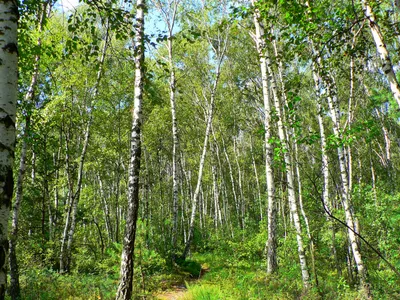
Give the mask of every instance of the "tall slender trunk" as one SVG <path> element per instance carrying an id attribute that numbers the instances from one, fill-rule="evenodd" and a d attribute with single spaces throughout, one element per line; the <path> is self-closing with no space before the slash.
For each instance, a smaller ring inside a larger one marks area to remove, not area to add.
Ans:
<path id="1" fill-rule="evenodd" d="M 256 181 L 257 191 L 258 201 L 259 203 L 260 217 L 261 222 L 263 219 L 263 206 L 261 194 L 261 190 L 259 180 L 257 168 L 254 156 L 253 146 L 253 142 L 251 140 L 250 145 L 251 148 L 250 148 L 252 160 L 252 163 L 254 171 Z"/>
<path id="2" fill-rule="evenodd" d="M 168 29 L 168 38 L 167 42 L 169 70 L 170 76 L 169 80 L 170 98 L 170 103 L 172 122 L 172 138 L 173 142 L 172 153 L 172 205 L 173 216 L 172 237 L 172 259 L 175 260 L 178 230 L 178 206 L 179 184 L 177 168 L 179 163 L 178 160 L 179 158 L 178 153 L 179 145 L 178 128 L 176 112 L 176 80 L 174 63 L 173 32 L 175 25 L 177 11 L 180 0 L 173 0 L 168 2 L 168 7 L 162 7 L 163 5 L 160 0 L 155 1 L 153 0 L 163 17 Z"/>
<path id="3" fill-rule="evenodd" d="M 86 125 L 83 147 L 80 155 L 78 171 L 78 176 L 76 184 L 76 190 L 73 189 L 72 178 L 68 178 L 69 184 L 69 196 L 68 211 L 62 237 L 60 256 L 60 272 L 65 273 L 70 271 L 71 253 L 76 224 L 76 219 L 82 184 L 84 164 L 89 143 L 91 126 L 93 122 L 93 104 L 89 112 L 89 118 Z M 106 29 L 106 34 L 103 48 L 100 56 L 98 60 L 99 62 L 99 70 L 98 70 L 92 98 L 92 102 L 96 101 L 98 93 L 99 87 L 103 72 L 103 66 L 107 50 L 110 34 L 109 36 L 110 25 L 107 20 Z M 69 159 L 66 159 L 67 167 L 69 166 Z M 68 153 L 68 146 L 67 151 Z"/>
<path id="4" fill-rule="evenodd" d="M 16 253 L 18 230 L 18 220 L 20 207 L 23 196 L 23 185 L 26 167 L 26 157 L 28 145 L 28 139 L 30 132 L 32 102 L 33 102 L 39 74 L 39 66 L 40 56 L 39 54 L 35 56 L 30 84 L 24 98 L 25 104 L 28 107 L 25 112 L 25 126 L 23 138 L 19 169 L 17 180 L 17 182 L 15 202 L 13 206 L 12 225 L 9 244 L 9 249 L 10 257 L 9 255 L 10 275 L 10 295 L 12 299 L 20 299 L 19 273 Z M 44 20 L 49 11 L 47 11 L 48 1 L 42 4 L 39 12 L 38 33 L 40 35 L 42 31 Z M 41 48 L 41 38 L 39 37 L 37 41 L 37 46 Z"/>
<path id="5" fill-rule="evenodd" d="M 228 36 L 229 28 L 224 32 L 225 36 L 223 37 L 218 34 L 217 40 L 212 40 L 207 36 L 209 44 L 213 49 L 216 56 L 215 61 L 216 61 L 215 74 L 214 80 L 212 85 L 210 89 L 210 101 L 208 105 L 206 130 L 204 140 L 202 152 L 200 159 L 199 166 L 198 177 L 196 187 L 193 195 L 192 202 L 192 207 L 190 216 L 190 220 L 188 234 L 186 241 L 184 250 L 182 254 L 182 258 L 185 259 L 189 252 L 193 237 L 194 231 L 195 220 L 199 195 L 201 187 L 202 177 L 205 160 L 209 138 L 211 131 L 212 127 L 212 123 L 214 112 L 216 94 L 220 76 L 221 72 L 221 68 L 227 48 L 228 44 Z M 216 41 L 216 44 L 213 42 Z"/>
<path id="6" fill-rule="evenodd" d="M 274 101 L 276 116 L 277 114 L 277 119 L 278 133 L 283 153 L 287 183 L 288 198 L 290 211 L 294 226 L 296 230 L 296 236 L 298 248 L 298 253 L 303 282 L 305 288 L 309 288 L 310 280 L 305 253 L 300 220 L 298 212 L 296 197 L 294 179 L 292 158 L 289 150 L 284 126 L 280 100 L 278 96 L 278 88 L 274 76 L 270 60 L 267 55 L 267 64 L 272 93 Z"/>
<path id="7" fill-rule="evenodd" d="M 110 209 L 109 205 L 107 201 L 107 196 L 104 189 L 103 183 L 100 176 L 101 175 L 97 175 L 98 184 L 99 184 L 100 193 L 100 197 L 102 204 L 102 208 L 104 215 L 104 221 L 107 233 L 108 239 L 108 243 L 110 243 L 114 240 L 113 237 L 114 236 L 113 232 L 113 228 L 111 222 L 111 218 Z"/>
<path id="8" fill-rule="evenodd" d="M 218 196 L 223 193 L 224 187 L 224 178 L 222 175 L 222 165 L 220 156 L 220 152 L 216 137 L 215 134 L 214 129 L 212 126 L 212 131 L 214 142 L 215 151 L 214 151 L 216 155 L 216 161 L 218 164 L 221 182 L 218 188 L 218 183 L 216 187 L 218 192 L 216 196 Z M 218 216 L 221 226 L 223 225 L 223 219 L 226 223 L 227 217 L 227 207 L 225 206 L 226 202 L 226 197 L 221 197 L 224 198 L 222 210 L 221 208 L 218 199 L 215 201 L 217 201 L 218 209 Z M 216 178 L 218 177 L 218 174 L 215 174 Z"/>
<path id="9" fill-rule="evenodd" d="M 13 169 L 15 146 L 15 139 L 16 135 L 15 131 L 17 95 L 18 91 L 18 66 L 17 31 L 18 9 L 17 5 L 15 1 L 1 1 L 0 4 L 0 104 L 0 299 L 4 299 L 6 290 L 7 270 L 7 259 L 9 243 L 8 238 L 8 225 L 14 186 L 13 175 Z"/>
<path id="10" fill-rule="evenodd" d="M 179 146 L 178 133 L 178 129 L 176 113 L 176 105 L 175 92 L 176 88 L 175 69 L 173 63 L 173 40 L 172 33 L 173 27 L 169 30 L 168 45 L 168 49 L 170 68 L 170 100 L 172 123 L 172 135 L 173 139 L 172 160 L 172 174 L 173 184 L 172 188 L 173 200 L 173 217 L 172 240 L 172 248 L 173 254 L 176 250 L 177 245 L 178 223 L 178 202 L 179 184 L 177 174 L 177 170 L 178 162 L 177 164 L 178 155 L 177 155 Z M 173 255 L 173 259 L 175 259 L 175 254 Z"/>
<path id="11" fill-rule="evenodd" d="M 234 151 L 235 161 L 237 166 L 238 172 L 238 182 L 240 198 L 239 204 L 240 210 L 240 223 L 241 229 L 245 229 L 245 204 L 243 191 L 242 182 L 242 174 L 238 158 L 237 142 L 234 139 Z"/>
<path id="12" fill-rule="evenodd" d="M 261 23 L 259 12 L 255 9 L 254 18 L 254 22 L 256 30 L 255 38 L 256 46 L 259 56 L 260 65 L 262 80 L 262 85 L 264 108 L 264 119 L 265 141 L 265 164 L 268 202 L 268 221 L 267 260 L 267 272 L 270 274 L 276 272 L 278 267 L 277 260 L 277 205 L 275 195 L 275 188 L 273 168 L 273 147 L 270 141 L 272 135 L 271 114 L 271 107 L 269 94 L 269 90 L 267 66 L 266 47 L 264 39 L 264 29 Z M 252 0 L 253 7 L 256 1 Z"/>
<path id="13" fill-rule="evenodd" d="M 135 80 L 133 117 L 131 133 L 131 148 L 129 170 L 128 193 L 128 207 L 126 219 L 125 235 L 121 260 L 120 275 L 120 279 L 116 297 L 117 300 L 128 300 L 132 298 L 133 274 L 133 266 L 135 242 L 136 231 L 139 203 L 139 178 L 141 151 L 141 141 L 140 137 L 142 121 L 142 107 L 144 80 L 145 75 L 144 70 L 144 12 L 146 9 L 146 4 L 145 0 L 137 0 L 136 5 L 135 46 Z"/>
<path id="14" fill-rule="evenodd" d="M 359 275 L 359 279 L 361 287 L 366 293 L 368 296 L 369 290 L 366 280 L 366 272 L 355 233 L 349 229 L 357 230 L 356 225 L 354 221 L 349 190 L 349 180 L 347 170 L 347 163 L 345 155 L 345 150 L 343 146 L 339 144 L 337 147 L 337 151 L 340 173 L 340 183 L 341 187 L 340 194 L 341 201 L 345 212 L 346 225 L 349 227 L 348 232 L 349 241 L 356 264 Z M 311 43 L 313 62 L 313 74 L 317 91 L 317 95 L 319 96 L 319 92 L 322 87 L 326 89 L 328 105 L 333 125 L 333 132 L 337 138 L 341 138 L 340 123 L 340 112 L 337 100 L 335 80 L 329 71 L 329 67 L 324 66 L 322 54 L 311 39 Z M 310 8 L 309 2 L 307 0 L 306 5 Z M 319 106 L 317 110 L 321 111 L 321 106 Z M 327 202 L 323 204 L 327 207 Z"/>
<path id="15" fill-rule="evenodd" d="M 225 157 L 228 164 L 229 174 L 231 183 L 232 191 L 233 198 L 236 211 L 236 214 L 240 225 L 242 226 L 242 225 L 240 221 L 240 207 L 238 197 L 236 191 L 235 183 L 234 178 L 232 166 L 229 156 L 226 149 L 224 138 L 222 136 L 222 140 L 223 144 L 222 144 Z"/>
<path id="16" fill-rule="evenodd" d="M 357 230 L 352 211 L 349 187 L 348 182 L 348 176 L 346 168 L 346 159 L 343 145 L 337 145 L 337 151 L 339 163 L 341 184 L 341 200 L 345 212 L 346 222 L 349 227 L 354 230 Z M 369 294 L 366 279 L 366 271 L 355 233 L 352 230 L 348 229 L 349 242 L 352 250 L 354 259 L 356 263 L 360 283 L 362 288 Z M 328 90 L 328 103 L 333 123 L 333 130 L 336 137 L 341 137 L 340 131 L 339 118 L 340 114 L 335 92 L 334 85 L 333 87 L 334 82 L 332 78 L 328 78 L 326 82 Z"/>
<path id="17" fill-rule="evenodd" d="M 302 184 L 299 166 L 298 161 L 298 147 L 296 141 L 294 144 L 295 165 L 295 168 L 297 181 L 298 191 L 299 207 L 304 220 L 305 225 L 308 238 L 309 238 L 310 250 L 312 269 L 314 276 L 315 285 L 318 286 L 318 278 L 316 265 L 315 254 L 315 249 L 314 240 L 310 229 L 309 220 L 306 214 L 303 203 L 302 190 Z"/>
<path id="18" fill-rule="evenodd" d="M 322 101 L 320 92 L 321 86 L 321 78 L 318 73 L 314 63 L 312 69 L 313 76 L 315 88 L 316 98 L 317 116 L 319 128 L 320 137 L 321 157 L 321 169 L 323 177 L 322 198 L 325 208 L 329 213 L 331 209 L 330 207 L 329 196 L 329 162 L 327 152 L 327 146 L 326 139 L 325 130 Z M 329 218 L 327 214 L 327 219 Z"/>
<path id="19" fill-rule="evenodd" d="M 370 28 L 374 41 L 382 63 L 382 70 L 386 76 L 390 84 L 390 88 L 395 99 L 400 108 L 400 86 L 397 80 L 396 76 L 390 56 L 388 50 L 386 46 L 382 32 L 376 20 L 375 15 L 370 5 L 368 0 L 361 0 L 362 6 Z"/>
<path id="20" fill-rule="evenodd" d="M 213 214 L 214 224 L 215 229 L 217 229 L 219 224 L 223 225 L 222 224 L 222 219 L 221 212 L 219 204 L 219 191 L 217 177 L 217 172 L 215 164 L 213 164 L 212 167 L 213 188 L 213 200 L 214 210 Z"/>
<path id="21" fill-rule="evenodd" d="M 203 170 L 206 156 L 209 137 L 211 129 L 212 120 L 214 111 L 214 106 L 216 85 L 215 83 L 215 88 L 212 93 L 208 111 L 207 122 L 206 130 L 204 140 L 202 153 L 200 158 L 198 176 L 196 187 L 193 195 L 192 202 L 192 207 L 190 217 L 188 236 L 186 240 L 185 247 L 182 256 L 184 260 L 188 255 L 193 237 L 194 231 L 194 227 L 195 219 L 201 186 Z M 219 71 L 217 75 L 219 78 Z"/>

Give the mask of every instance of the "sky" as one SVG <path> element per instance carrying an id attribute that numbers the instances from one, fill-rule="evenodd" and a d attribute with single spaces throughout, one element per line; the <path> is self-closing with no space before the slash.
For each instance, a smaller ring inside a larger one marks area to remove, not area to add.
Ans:
<path id="1" fill-rule="evenodd" d="M 68 11 L 72 10 L 79 5 L 79 0 L 61 0 L 59 1 L 60 9 L 64 9 L 64 11 Z"/>

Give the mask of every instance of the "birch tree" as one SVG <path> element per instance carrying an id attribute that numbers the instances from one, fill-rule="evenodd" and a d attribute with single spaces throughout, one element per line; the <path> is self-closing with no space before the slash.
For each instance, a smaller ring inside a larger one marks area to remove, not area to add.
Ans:
<path id="1" fill-rule="evenodd" d="M 137 0 L 136 5 L 134 48 L 135 70 L 134 97 L 134 105 L 132 113 L 132 119 L 130 155 L 128 189 L 128 208 L 126 221 L 125 234 L 121 259 L 120 276 L 116 299 L 119 300 L 129 300 L 132 296 L 133 272 L 133 266 L 135 242 L 139 203 L 139 177 L 141 154 L 141 141 L 140 137 L 142 122 L 142 108 L 144 77 L 145 76 L 144 69 L 144 13 L 146 9 L 146 0 Z"/>
<path id="2" fill-rule="evenodd" d="M 397 103 L 400 108 L 400 86 L 396 76 L 390 56 L 386 45 L 384 39 L 384 37 L 378 23 L 373 10 L 368 0 L 361 0 L 364 12 L 368 22 L 374 41 L 376 45 L 376 49 L 379 54 L 382 64 L 382 70 L 387 78 L 390 84 L 390 88 L 392 92 L 393 96 Z M 398 4 L 398 2 L 395 3 Z"/>
<path id="3" fill-rule="evenodd" d="M 341 200 L 345 213 L 346 223 L 348 227 L 348 232 L 349 240 L 353 255 L 356 263 L 360 281 L 361 288 L 366 290 L 367 294 L 369 294 L 366 279 L 366 271 L 359 247 L 355 232 L 356 229 L 351 204 L 351 191 L 349 191 L 349 181 L 344 146 L 339 143 L 336 147 L 340 173 L 340 181 L 341 187 L 340 192 Z M 326 66 L 323 61 L 323 56 L 317 45 L 316 46 L 312 40 L 313 73 L 316 88 L 318 88 L 317 95 L 320 95 L 320 90 L 325 87 L 325 98 L 327 102 L 332 122 L 332 129 L 335 137 L 339 139 L 342 138 L 340 120 L 340 108 L 338 104 L 337 88 L 334 77 L 330 72 L 329 66 Z M 321 121 L 319 119 L 321 137 L 323 137 L 322 132 L 323 129 Z M 328 203 L 324 200 L 325 207 L 329 213 Z M 318 103 L 317 108 L 321 113 L 321 105 Z M 324 184 L 327 184 L 327 180 L 324 178 Z M 323 148 L 323 142 L 321 139 L 322 146 Z M 324 195 L 326 198 L 328 195 Z"/>
<path id="4" fill-rule="evenodd" d="M 24 98 L 25 104 L 27 108 L 25 112 L 25 127 L 23 136 L 21 153 L 16 188 L 15 202 L 13 206 L 12 223 L 12 228 L 10 236 L 9 249 L 10 254 L 9 258 L 10 272 L 10 294 L 12 299 L 20 299 L 19 272 L 16 251 L 18 232 L 18 224 L 19 212 L 23 194 L 23 184 L 26 167 L 26 160 L 29 135 L 30 137 L 32 107 L 34 106 L 33 102 L 35 94 L 35 90 L 38 82 L 39 70 L 40 54 L 38 54 L 34 57 L 33 70 L 31 80 Z M 40 35 L 44 26 L 44 24 L 51 11 L 51 2 L 46 2 L 39 6 L 38 17 L 38 34 Z M 39 37 L 37 41 L 37 45 L 40 52 L 41 42 L 41 38 Z"/>
<path id="5" fill-rule="evenodd" d="M 179 164 L 178 157 L 179 144 L 178 133 L 178 129 L 176 109 L 176 83 L 174 55 L 174 46 L 173 42 L 177 11 L 181 0 L 169 0 L 165 1 L 159 0 L 152 0 L 159 11 L 167 27 L 167 42 L 166 46 L 168 51 L 168 56 L 167 60 L 169 71 L 169 77 L 170 103 L 172 123 L 172 138 L 173 142 L 172 153 L 172 197 L 173 211 L 172 242 L 173 260 L 175 260 L 175 253 L 177 245 L 178 225 L 178 199 L 179 187 L 178 172 L 177 168 Z"/>
<path id="6" fill-rule="evenodd" d="M 0 4 L 0 68 L 0 165 L 0 299 L 4 299 L 6 290 L 8 243 L 8 224 L 13 193 L 13 166 L 15 146 L 15 132 L 16 112 L 18 73 L 17 27 L 18 13 L 18 6 L 16 1 L 2 1 Z"/>
<path id="7" fill-rule="evenodd" d="M 70 272 L 71 252 L 74 234 L 75 235 L 76 219 L 81 192 L 84 173 L 83 173 L 85 161 L 89 144 L 92 122 L 93 124 L 93 114 L 94 104 L 98 95 L 100 83 L 103 73 L 103 67 L 110 37 L 110 27 L 109 20 L 107 20 L 105 26 L 105 34 L 103 47 L 97 62 L 99 67 L 96 76 L 96 80 L 93 88 L 93 92 L 89 101 L 90 103 L 87 108 L 89 116 L 86 124 L 82 148 L 79 158 L 79 163 L 76 186 L 73 182 L 73 176 L 70 171 L 72 163 L 70 156 L 71 150 L 69 144 L 69 133 L 67 134 L 66 141 L 66 160 L 65 158 L 68 184 L 68 201 L 64 229 L 62 234 L 60 256 L 60 273 Z"/>
<path id="8" fill-rule="evenodd" d="M 220 23 L 221 27 L 217 29 L 217 34 L 213 36 L 206 32 L 206 39 L 215 57 L 215 63 L 214 78 L 209 91 L 209 102 L 207 103 L 206 118 L 206 129 L 199 164 L 196 187 L 192 198 L 189 228 L 184 250 L 182 254 L 182 258 L 185 259 L 189 252 L 194 233 L 195 224 L 199 195 L 201 191 L 201 187 L 203 172 L 210 134 L 211 133 L 213 116 L 214 114 L 215 104 L 221 71 L 222 64 L 224 60 L 229 40 L 229 26 Z M 207 96 L 203 93 L 203 97 L 207 100 Z"/>
<path id="9" fill-rule="evenodd" d="M 260 67 L 262 79 L 262 90 L 264 103 L 264 107 L 265 153 L 265 165 L 267 186 L 268 208 L 267 220 L 268 224 L 267 256 L 267 272 L 272 273 L 276 272 L 278 267 L 277 260 L 277 205 L 275 197 L 275 188 L 273 168 L 273 147 L 270 141 L 272 136 L 271 117 L 270 89 L 268 79 L 266 48 L 266 44 L 264 38 L 265 34 L 259 11 L 255 9 L 253 20 L 255 25 L 256 31 L 254 38 L 259 56 Z M 255 6 L 257 2 L 252 0 L 252 5 Z"/>

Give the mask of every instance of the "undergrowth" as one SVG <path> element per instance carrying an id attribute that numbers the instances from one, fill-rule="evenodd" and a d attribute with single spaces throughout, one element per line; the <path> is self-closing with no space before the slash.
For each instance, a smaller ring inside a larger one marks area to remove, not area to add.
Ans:
<path id="1" fill-rule="evenodd" d="M 345 268 L 339 276 L 335 269 L 321 261 L 316 264 L 317 280 L 312 272 L 312 288 L 305 291 L 302 284 L 300 267 L 297 261 L 297 251 L 294 239 L 283 240 L 277 254 L 280 262 L 278 272 L 272 275 L 267 275 L 264 253 L 265 239 L 264 234 L 259 234 L 246 241 L 221 241 L 210 239 L 209 243 L 187 260 L 177 260 L 175 264 L 170 265 L 157 252 L 140 248 L 136 255 L 134 289 L 135 299 L 151 299 L 155 294 L 186 283 L 187 289 L 184 300 L 226 300 L 277 299 L 338 299 L 342 300 L 363 299 L 356 286 L 349 283 Z M 106 250 L 104 256 L 97 261 L 85 259 L 85 253 L 79 253 L 72 272 L 67 275 L 60 275 L 57 271 L 37 265 L 29 265 L 29 261 L 24 262 L 20 277 L 22 299 L 66 299 L 114 299 L 118 282 L 121 245 L 115 244 Z M 384 269 L 373 269 L 370 266 L 369 271 L 373 295 L 375 299 L 399 299 L 400 293 L 392 274 Z"/>

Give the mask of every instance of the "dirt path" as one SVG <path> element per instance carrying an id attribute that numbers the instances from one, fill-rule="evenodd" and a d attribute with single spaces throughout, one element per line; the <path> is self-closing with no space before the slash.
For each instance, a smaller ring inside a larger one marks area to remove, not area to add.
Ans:
<path id="1" fill-rule="evenodd" d="M 182 285 L 183 286 L 176 286 L 172 288 L 172 290 L 165 291 L 156 295 L 155 298 L 155 299 L 164 300 L 175 300 L 182 299 L 185 294 L 187 291 L 187 290 L 186 286 Z"/>
<path id="2" fill-rule="evenodd" d="M 155 299 L 162 300 L 176 300 L 183 299 L 183 298 L 187 292 L 187 289 L 185 284 L 181 284 L 181 285 L 174 286 L 169 290 L 162 292 L 159 293 L 155 295 Z M 209 267 L 206 265 L 202 267 L 199 277 L 197 279 L 193 279 L 189 280 L 192 284 L 200 280 L 203 275 L 209 271 Z"/>

